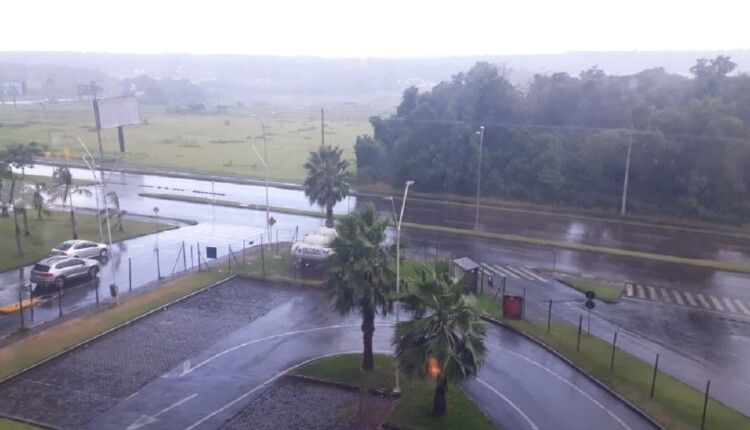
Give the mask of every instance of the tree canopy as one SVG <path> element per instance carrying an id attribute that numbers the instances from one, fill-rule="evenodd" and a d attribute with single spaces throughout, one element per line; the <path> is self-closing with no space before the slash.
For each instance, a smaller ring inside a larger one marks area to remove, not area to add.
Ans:
<path id="1" fill-rule="evenodd" d="M 667 73 L 660 67 L 625 76 L 608 75 L 594 66 L 574 77 L 566 73 L 538 74 L 523 88 L 510 84 L 499 67 L 483 62 L 424 93 L 409 87 L 392 117 L 372 117 L 373 136 L 359 136 L 355 145 L 359 181 L 399 184 L 408 179 L 415 179 L 417 190 L 466 194 L 475 193 L 478 167 L 479 139 L 475 133 L 482 124 L 485 128 L 482 162 L 482 194 L 542 203 L 618 209 L 622 191 L 628 142 L 632 142 L 628 208 L 639 213 L 660 212 L 715 221 L 736 222 L 750 219 L 750 75 L 732 73 L 737 65 L 728 56 L 699 60 L 691 70 L 693 78 Z"/>

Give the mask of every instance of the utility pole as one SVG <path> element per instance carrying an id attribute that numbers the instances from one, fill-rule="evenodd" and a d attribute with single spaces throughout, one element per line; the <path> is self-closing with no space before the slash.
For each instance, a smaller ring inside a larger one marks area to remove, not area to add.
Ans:
<path id="1" fill-rule="evenodd" d="M 324 110 L 321 106 L 321 146 L 324 146 L 325 142 L 325 141 L 324 132 L 325 134 L 324 127 L 325 127 L 324 122 Z"/>
<path id="2" fill-rule="evenodd" d="M 631 158 L 632 146 L 632 127 L 629 133 L 628 147 L 627 154 L 625 172 L 623 190 L 621 206 L 621 215 L 625 215 L 626 209 L 627 192 L 628 188 L 629 176 L 629 171 Z"/>
<path id="3" fill-rule="evenodd" d="M 484 126 L 480 126 L 480 130 L 475 133 L 480 135 L 480 140 L 478 161 L 477 191 L 476 202 L 476 206 L 475 229 L 479 228 L 478 227 L 479 213 L 479 202 L 481 186 L 481 175 L 483 142 L 484 130 Z"/>

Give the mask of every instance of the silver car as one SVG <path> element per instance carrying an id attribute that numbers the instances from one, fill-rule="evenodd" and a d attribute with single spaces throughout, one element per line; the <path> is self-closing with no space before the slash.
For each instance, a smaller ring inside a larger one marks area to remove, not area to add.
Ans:
<path id="1" fill-rule="evenodd" d="M 49 255 L 51 256 L 67 256 L 83 258 L 105 257 L 107 254 L 107 245 L 84 240 L 70 240 L 59 244 L 55 248 L 51 249 Z"/>
<path id="2" fill-rule="evenodd" d="M 59 257 L 52 257 L 42 260 L 35 264 L 31 271 L 30 278 L 31 282 L 43 286 L 54 286 L 61 289 L 67 281 L 83 277 L 96 278 L 100 270 L 100 264 L 97 260 L 81 258 L 57 256 Z"/>

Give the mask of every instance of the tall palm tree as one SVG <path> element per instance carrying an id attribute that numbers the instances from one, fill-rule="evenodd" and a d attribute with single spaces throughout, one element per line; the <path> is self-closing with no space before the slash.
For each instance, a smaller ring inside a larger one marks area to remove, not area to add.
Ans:
<path id="1" fill-rule="evenodd" d="M 404 303 L 404 307 L 413 314 L 413 320 L 398 323 L 392 339 L 392 344 L 395 348 L 397 365 L 405 374 L 423 377 L 427 374 L 436 377 L 436 386 L 433 404 L 433 414 L 442 416 L 447 411 L 446 394 L 449 382 L 458 383 L 475 377 L 484 362 L 485 350 L 484 339 L 486 327 L 479 317 L 474 298 L 466 294 L 466 289 L 464 283 L 454 283 L 446 273 L 438 273 L 433 269 L 423 268 L 418 271 L 417 281 L 406 284 L 405 292 L 399 299 Z"/>
<path id="2" fill-rule="evenodd" d="M 92 194 L 90 191 L 73 185 L 73 178 L 70 170 L 66 167 L 56 167 L 53 172 L 53 177 L 59 182 L 55 186 L 51 188 L 51 192 L 49 198 L 49 202 L 62 201 L 63 209 L 68 201 L 70 205 L 70 214 L 72 233 L 72 239 L 78 239 L 75 216 L 74 206 L 72 200 L 72 195 L 75 193 L 91 196 Z"/>
<path id="3" fill-rule="evenodd" d="M 33 187 L 32 199 L 31 203 L 33 208 L 37 215 L 37 220 L 41 222 L 43 214 L 48 216 L 52 215 L 50 211 L 45 200 L 44 194 L 47 190 L 46 184 L 35 183 Z"/>
<path id="4" fill-rule="evenodd" d="M 343 218 L 337 226 L 338 237 L 330 244 L 335 253 L 325 262 L 328 275 L 326 286 L 334 301 L 334 308 L 344 315 L 355 312 L 362 316 L 363 348 L 362 370 L 369 370 L 373 369 L 373 356 L 372 341 L 375 330 L 374 319 L 377 314 L 386 315 L 391 309 L 389 294 L 394 284 L 394 274 L 391 266 L 393 253 L 383 246 L 386 237 L 385 232 L 389 220 L 378 218 L 374 206 L 370 205 L 364 209 L 353 213 Z"/>
<path id="5" fill-rule="evenodd" d="M 333 213 L 333 206 L 349 194 L 349 174 L 347 170 L 350 162 L 341 159 L 342 150 L 337 147 L 325 146 L 321 145 L 317 151 L 310 152 L 310 156 L 304 166 L 307 171 L 307 177 L 304 183 L 304 191 L 309 200 L 310 204 L 316 204 L 326 209 L 326 226 L 330 228 L 334 226 Z"/>
<path id="6" fill-rule="evenodd" d="M 119 198 L 118 194 L 114 191 L 109 191 L 107 195 L 108 202 L 112 203 L 113 208 L 103 209 L 100 210 L 100 216 L 102 225 L 106 224 L 106 213 L 109 212 L 110 222 L 114 221 L 116 227 L 120 232 L 124 231 L 122 221 L 127 212 L 126 210 L 122 210 L 120 206 Z"/>

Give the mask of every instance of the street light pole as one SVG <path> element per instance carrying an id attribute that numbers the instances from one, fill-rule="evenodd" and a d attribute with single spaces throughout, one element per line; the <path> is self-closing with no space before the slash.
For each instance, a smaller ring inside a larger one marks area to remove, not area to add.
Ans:
<path id="1" fill-rule="evenodd" d="M 627 153 L 624 182 L 621 206 L 621 215 L 625 215 L 626 209 L 627 196 L 629 176 L 630 163 L 631 159 L 632 143 L 632 129 L 629 133 L 628 148 Z"/>
<path id="2" fill-rule="evenodd" d="M 264 155 L 261 160 L 262 164 L 264 165 L 265 171 L 265 188 L 266 210 L 266 220 L 268 236 L 269 240 L 268 239 L 269 247 L 272 242 L 271 239 L 271 229 L 272 227 L 270 223 L 269 193 L 268 171 L 267 154 L 267 140 L 265 128 L 264 123 L 261 118 L 257 115 L 252 115 L 260 122 L 262 130 L 264 143 Z M 254 146 L 252 146 L 259 158 L 261 158 Z"/>
<path id="3" fill-rule="evenodd" d="M 479 202 L 481 186 L 481 179 L 482 157 L 483 144 L 484 130 L 484 126 L 480 126 L 480 130 L 475 133 L 480 136 L 480 140 L 478 160 L 479 165 L 478 166 L 477 186 L 476 203 L 475 230 L 478 226 L 479 216 Z"/>
<path id="4" fill-rule="evenodd" d="M 387 198 L 391 200 L 394 218 L 396 222 L 396 253 L 397 251 L 396 260 L 396 292 L 398 296 L 400 293 L 400 235 L 403 216 L 409 187 L 415 183 L 411 180 L 405 182 L 405 189 L 400 214 L 396 219 L 395 204 L 392 196 Z M 399 371 L 397 366 L 396 371 L 394 392 L 399 393 L 400 391 L 399 376 Z M 396 323 L 399 324 L 400 310 L 400 305 L 399 301 L 396 301 Z"/>
<path id="5" fill-rule="evenodd" d="M 44 102 L 38 102 L 41 106 L 44 112 L 46 128 L 48 136 L 48 142 L 51 150 L 52 145 L 50 128 L 49 125 L 48 116 Z"/>

